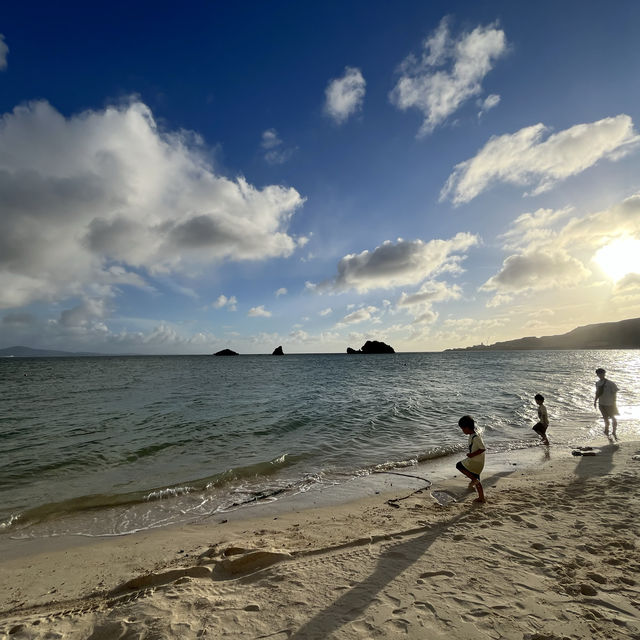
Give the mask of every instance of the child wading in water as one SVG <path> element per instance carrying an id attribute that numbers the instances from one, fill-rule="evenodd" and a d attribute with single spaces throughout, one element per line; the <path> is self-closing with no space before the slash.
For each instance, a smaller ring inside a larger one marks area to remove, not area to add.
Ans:
<path id="1" fill-rule="evenodd" d="M 544 404 L 544 398 L 541 394 L 537 394 L 533 397 L 538 406 L 538 422 L 531 428 L 541 437 L 543 445 L 549 445 L 549 442 L 546 436 L 546 432 L 549 425 L 549 420 L 547 410 Z"/>
<path id="2" fill-rule="evenodd" d="M 475 432 L 475 422 L 471 416 L 465 415 L 457 423 L 464 433 L 469 435 L 468 444 L 469 450 L 465 459 L 460 461 L 456 464 L 456 468 L 471 480 L 469 487 L 477 489 L 478 497 L 473 501 L 482 503 L 486 502 L 482 486 L 480 480 L 480 475 L 483 469 L 485 460 L 485 446 L 481 436 Z"/>

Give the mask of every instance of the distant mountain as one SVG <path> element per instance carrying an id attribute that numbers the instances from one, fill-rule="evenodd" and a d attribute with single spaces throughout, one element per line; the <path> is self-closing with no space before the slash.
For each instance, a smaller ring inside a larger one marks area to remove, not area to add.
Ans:
<path id="1" fill-rule="evenodd" d="M 0 357 L 66 357 L 93 356 L 104 355 L 99 353 L 79 352 L 71 352 L 51 350 L 41 349 L 34 349 L 23 346 L 15 346 L 0 350 Z"/>
<path id="2" fill-rule="evenodd" d="M 498 350 L 535 350 L 590 349 L 627 349 L 640 348 L 640 317 L 616 322 L 602 323 L 583 326 L 564 334 L 540 337 L 527 337 L 486 345 L 482 344 L 464 348 L 448 349 L 446 351 L 475 351 Z"/>

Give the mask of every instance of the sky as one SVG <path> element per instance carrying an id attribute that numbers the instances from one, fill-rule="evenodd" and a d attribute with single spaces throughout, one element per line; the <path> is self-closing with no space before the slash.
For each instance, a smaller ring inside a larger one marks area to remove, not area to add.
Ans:
<path id="1" fill-rule="evenodd" d="M 38 1 L 6 5 L 0 16 L 0 348 L 14 345 L 111 354 L 207 354 L 227 347 L 241 353 L 270 353 L 281 344 L 285 353 L 343 352 L 370 339 L 385 341 L 399 351 L 431 351 L 569 331 L 579 325 L 640 317 L 640 49 L 637 45 L 640 4 L 632 0 L 540 2 L 378 1 L 161 2 L 55 3 Z"/>

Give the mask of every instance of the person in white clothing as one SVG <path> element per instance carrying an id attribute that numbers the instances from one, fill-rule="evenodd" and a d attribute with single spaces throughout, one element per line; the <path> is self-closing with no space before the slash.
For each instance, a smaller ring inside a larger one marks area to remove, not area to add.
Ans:
<path id="1" fill-rule="evenodd" d="M 617 429 L 617 421 L 616 417 L 619 413 L 617 407 L 617 396 L 618 388 L 616 384 L 605 377 L 606 371 L 602 368 L 598 368 L 595 372 L 599 379 L 595 384 L 596 388 L 594 402 L 594 408 L 599 402 L 599 408 L 604 420 L 605 429 L 604 430 L 605 435 L 609 436 L 609 427 L 611 422 L 612 430 L 612 436 L 617 439 L 616 431 Z"/>

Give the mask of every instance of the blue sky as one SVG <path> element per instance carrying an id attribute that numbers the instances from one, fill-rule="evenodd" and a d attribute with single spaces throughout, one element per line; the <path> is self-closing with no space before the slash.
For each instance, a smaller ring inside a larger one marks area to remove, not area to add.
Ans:
<path id="1" fill-rule="evenodd" d="M 377 2 L 113 3 L 105 7 L 37 2 L 4 9 L 0 29 L 0 347 L 15 345 L 109 353 L 208 353 L 228 347 L 242 353 L 297 352 L 342 352 L 369 339 L 385 340 L 401 351 L 423 351 L 563 332 L 580 325 L 640 316 L 640 50 L 637 45 L 640 4 L 633 2 L 409 2 Z"/>

